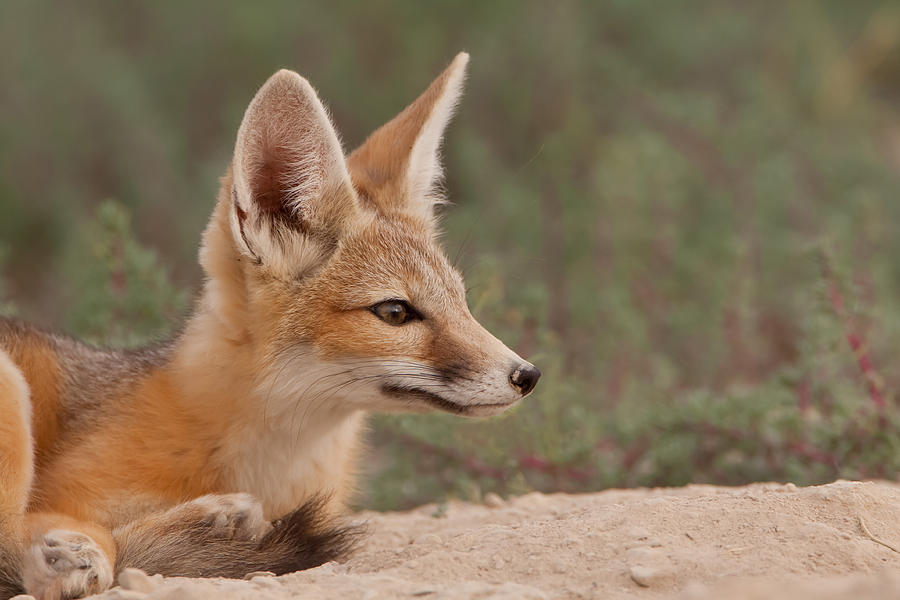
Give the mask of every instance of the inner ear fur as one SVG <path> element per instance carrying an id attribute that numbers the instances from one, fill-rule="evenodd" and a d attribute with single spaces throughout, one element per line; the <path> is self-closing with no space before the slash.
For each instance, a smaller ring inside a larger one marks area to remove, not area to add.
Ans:
<path id="1" fill-rule="evenodd" d="M 238 132 L 233 161 L 233 205 L 230 217 L 235 241 L 241 251 L 259 264 L 268 264 L 285 271 L 302 271 L 321 258 L 328 247 L 332 247 L 357 211 L 356 199 L 337 134 L 322 103 L 309 83 L 295 72 L 283 69 L 271 77 L 261 88 L 248 107 Z"/>
<path id="2" fill-rule="evenodd" d="M 439 152 L 444 130 L 449 122 L 462 92 L 469 55 L 461 52 L 423 94 L 393 119 L 370 135 L 365 142 L 348 157 L 347 162 L 355 186 L 362 196 L 381 212 L 386 214 L 402 212 L 432 221 L 434 204 L 441 200 L 439 190 L 442 174 Z"/>

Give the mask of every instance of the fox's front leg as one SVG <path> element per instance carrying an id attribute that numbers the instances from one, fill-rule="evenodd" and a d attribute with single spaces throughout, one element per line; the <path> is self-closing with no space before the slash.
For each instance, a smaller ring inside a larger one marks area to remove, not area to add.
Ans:
<path id="1" fill-rule="evenodd" d="M 112 585 L 116 551 L 111 533 L 100 526 L 55 513 L 36 513 L 26 515 L 27 548 L 23 559 L 22 576 L 26 591 L 40 600 L 53 600 L 79 598 L 106 590 Z"/>

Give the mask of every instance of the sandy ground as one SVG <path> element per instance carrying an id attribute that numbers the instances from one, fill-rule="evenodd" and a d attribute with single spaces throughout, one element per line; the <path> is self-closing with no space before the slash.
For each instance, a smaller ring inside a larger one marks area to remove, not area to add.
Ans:
<path id="1" fill-rule="evenodd" d="M 485 505 L 451 503 L 443 515 L 432 504 L 406 513 L 362 513 L 372 532 L 361 549 L 344 564 L 330 563 L 319 568 L 282 577 L 258 576 L 246 581 L 147 578 L 138 573 L 119 580 L 126 584 L 97 598 L 167 600 L 204 598 L 271 600 L 287 598 L 342 599 L 405 598 L 413 599 L 674 598 L 687 600 L 788 598 L 792 600 L 852 598 L 856 600 L 900 597 L 900 554 L 888 546 L 900 547 L 900 486 L 886 483 L 841 482 L 803 489 L 790 485 L 759 484 L 738 488 L 695 486 L 673 489 L 610 491 L 586 495 L 530 494 L 507 501 L 492 496 Z"/>

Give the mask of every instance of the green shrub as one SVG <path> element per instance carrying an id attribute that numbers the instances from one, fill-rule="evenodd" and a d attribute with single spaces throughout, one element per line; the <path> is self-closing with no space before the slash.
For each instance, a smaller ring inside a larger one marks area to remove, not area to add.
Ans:
<path id="1" fill-rule="evenodd" d="M 137 241 L 131 228 L 129 212 L 120 204 L 108 200 L 98 206 L 94 219 L 83 226 L 71 252 L 67 254 L 63 269 L 66 274 L 70 300 L 67 305 L 65 326 L 88 341 L 118 347 L 132 347 L 167 335 L 184 313 L 188 295 L 171 283 L 155 252 L 145 248 Z"/>

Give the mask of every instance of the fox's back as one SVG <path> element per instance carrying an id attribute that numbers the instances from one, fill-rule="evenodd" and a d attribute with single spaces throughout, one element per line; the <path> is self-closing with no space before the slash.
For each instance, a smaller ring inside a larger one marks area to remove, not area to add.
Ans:
<path id="1" fill-rule="evenodd" d="M 23 374 L 29 387 L 32 410 L 32 423 L 37 462 L 39 466 L 66 445 L 97 426 L 115 410 L 127 404 L 130 390 L 151 372 L 166 362 L 168 353 L 163 347 L 129 351 L 114 351 L 99 349 L 65 336 L 44 331 L 26 323 L 0 316 L 0 350 L 5 351 Z"/>

